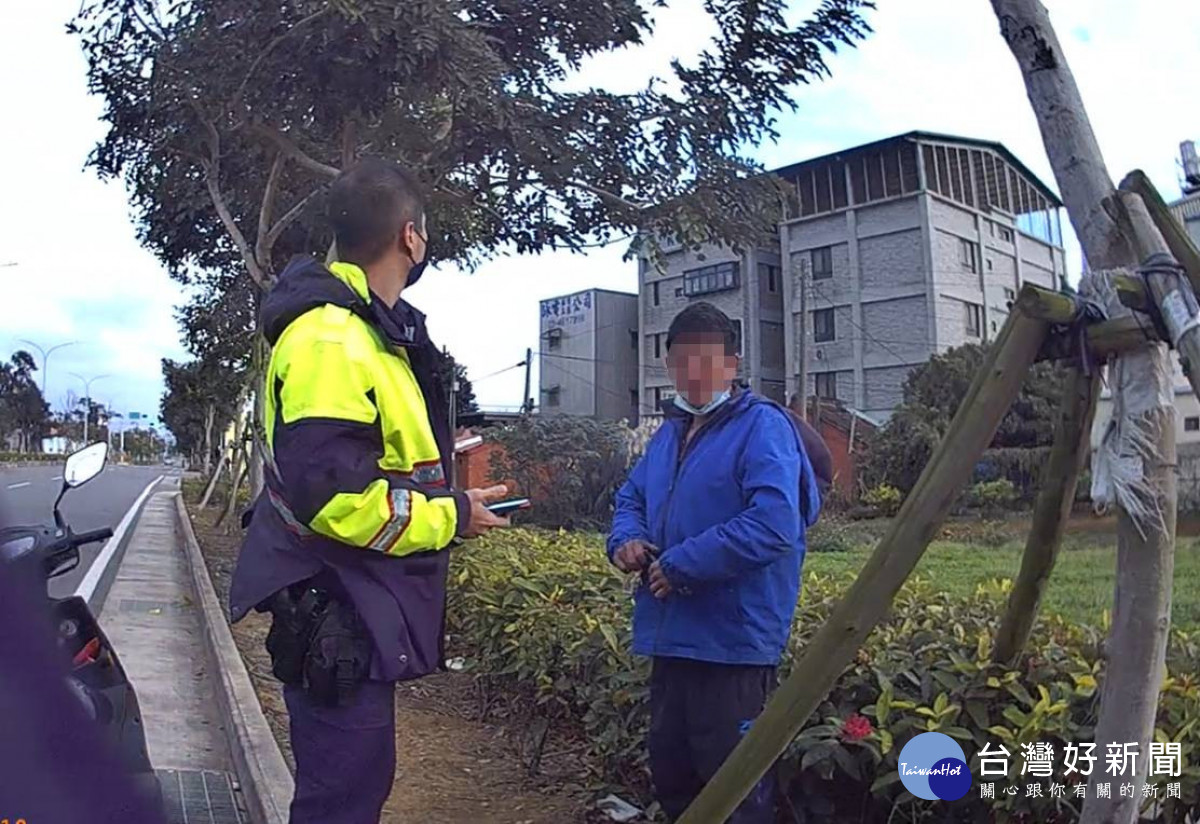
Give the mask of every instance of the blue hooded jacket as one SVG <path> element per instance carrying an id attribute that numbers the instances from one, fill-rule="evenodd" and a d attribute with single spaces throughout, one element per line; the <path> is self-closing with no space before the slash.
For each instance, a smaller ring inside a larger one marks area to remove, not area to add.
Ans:
<path id="1" fill-rule="evenodd" d="M 817 482 L 796 426 L 786 410 L 766 399 L 743 390 L 725 403 L 680 452 L 691 417 L 672 408 L 617 496 L 614 520 L 607 547 L 609 559 L 624 542 L 639 538 L 659 548 L 662 567 L 674 590 L 663 600 L 656 599 L 645 584 L 639 587 L 635 597 L 633 651 L 640 655 L 677 657 L 727 664 L 776 665 L 787 642 L 798 597 L 805 546 L 805 529 L 816 521 L 821 506 Z"/>

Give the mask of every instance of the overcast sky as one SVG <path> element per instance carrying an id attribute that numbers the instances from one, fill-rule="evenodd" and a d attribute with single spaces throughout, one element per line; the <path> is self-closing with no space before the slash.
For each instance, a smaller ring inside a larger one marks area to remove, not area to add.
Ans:
<path id="1" fill-rule="evenodd" d="M 79 340 L 51 356 L 47 397 L 57 410 L 69 388 L 82 395 L 82 383 L 70 374 L 110 376 L 93 383 L 93 397 L 123 410 L 158 414 L 162 357 L 183 357 L 172 309 L 184 296 L 151 255 L 138 246 L 122 186 L 100 183 L 82 164 L 103 129 L 100 102 L 87 96 L 81 50 L 64 29 L 79 0 L 8 1 L 0 12 L 0 108 L 5 114 L 0 140 L 5 196 L 0 199 L 0 265 L 4 288 L 0 308 L 0 354 L 11 354 L 26 337 L 45 346 Z M 770 168 L 917 128 L 1000 141 L 1054 186 L 1018 71 L 986 0 L 878 0 L 873 35 L 858 48 L 832 58 L 833 78 L 796 92 L 800 110 L 781 119 L 781 142 L 760 148 L 759 159 Z M 1178 143 L 1200 137 L 1200 4 L 1192 0 L 1047 0 L 1111 172 L 1117 178 L 1135 166 L 1144 169 L 1168 198 L 1178 195 Z M 467 365 L 482 405 L 513 406 L 521 404 L 521 369 L 478 380 L 522 360 L 526 346 L 537 346 L 538 300 L 594 286 L 631 291 L 636 287 L 635 265 L 621 261 L 624 245 L 578 254 L 498 258 L 470 276 L 447 267 L 431 270 L 407 297 L 430 314 L 433 335 Z M 624 90 L 639 88 L 650 73 L 663 71 L 672 57 L 694 55 L 709 36 L 699 0 L 675 0 L 661 14 L 659 34 L 647 47 L 591 61 L 575 82 Z M 1079 256 L 1072 237 L 1071 277 L 1077 277 Z M 816 4 L 797 1 L 797 13 Z"/>

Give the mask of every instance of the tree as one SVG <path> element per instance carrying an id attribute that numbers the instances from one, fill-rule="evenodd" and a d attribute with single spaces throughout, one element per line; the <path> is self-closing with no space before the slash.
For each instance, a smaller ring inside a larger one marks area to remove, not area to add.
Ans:
<path id="1" fill-rule="evenodd" d="M 180 363 L 164 358 L 163 363 L 165 391 L 160 404 L 160 417 L 174 438 L 179 452 L 188 455 L 194 465 L 202 465 L 208 473 L 215 450 L 219 447 L 219 435 L 226 430 L 240 406 L 241 385 L 237 375 L 198 360 Z"/>
<path id="2" fill-rule="evenodd" d="M 467 376 L 467 371 L 465 366 L 457 362 L 449 352 L 443 349 L 439 354 L 436 369 L 437 378 L 449 397 L 453 387 L 454 379 L 458 380 L 458 389 L 456 397 L 456 415 L 459 420 L 478 412 L 478 406 L 471 382 Z"/>
<path id="3" fill-rule="evenodd" d="M 711 0 L 705 5 L 721 34 L 691 66 L 675 61 L 670 84 L 651 80 L 637 93 L 565 90 L 563 82 L 586 58 L 639 43 L 653 32 L 652 10 L 661 0 L 618 0 L 600 5 L 539 0 L 289 1 L 249 5 L 239 0 L 198 0 L 161 10 L 158 0 L 95 0 L 84 6 L 69 28 L 83 39 L 90 89 L 104 100 L 108 131 L 88 162 L 103 177 L 123 177 L 129 188 L 141 240 L 181 282 L 192 284 L 200 272 L 243 270 L 260 291 L 270 287 L 282 262 L 293 254 L 332 251 L 330 230 L 321 217 L 322 193 L 329 180 L 363 154 L 386 155 L 413 169 L 430 192 L 431 255 L 473 266 L 501 248 L 523 253 L 632 238 L 631 250 L 657 257 L 657 237 L 668 235 L 692 244 L 715 240 L 738 246 L 774 236 L 785 188 L 750 162 L 743 150 L 776 137 L 775 114 L 795 107 L 793 89 L 828 74 L 826 53 L 865 37 L 867 0 L 824 0 L 810 19 L 792 27 L 785 21 L 786 0 Z M 257 339 L 252 377 L 261 378 L 267 345 Z M 256 418 L 261 426 L 264 399 L 256 392 Z"/>
<path id="4" fill-rule="evenodd" d="M 937 444 L 941 440 L 975 376 L 984 363 L 985 347 L 968 344 L 935 356 L 909 373 L 903 388 L 903 400 L 885 426 L 873 436 L 864 469 L 864 479 L 869 486 L 887 482 L 906 492 L 912 488 Z M 1061 369 L 1045 361 L 1031 369 L 1018 398 L 1004 418 L 991 445 L 993 450 L 1029 450 L 1047 448 L 1053 440 L 1055 412 L 1060 401 L 1062 384 Z M 1006 459 L 995 455 L 993 459 L 1005 465 L 1019 463 L 1011 453 Z"/>
<path id="5" fill-rule="evenodd" d="M 27 351 L 19 350 L 12 357 L 9 363 L 0 363 L 0 437 L 16 436 L 16 447 L 21 451 L 40 451 L 40 440 L 50 422 L 48 405 L 45 401 L 34 377 L 37 367 L 33 358 Z"/>

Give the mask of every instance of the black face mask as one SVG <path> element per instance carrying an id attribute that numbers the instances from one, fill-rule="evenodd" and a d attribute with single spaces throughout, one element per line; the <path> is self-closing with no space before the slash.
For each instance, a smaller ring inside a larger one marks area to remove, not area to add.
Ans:
<path id="1" fill-rule="evenodd" d="M 422 261 L 414 263 L 409 272 L 406 284 L 406 288 L 414 285 L 419 281 L 428 265 L 429 261 L 429 256 L 428 239 L 427 235 L 421 235 L 425 248 L 425 253 Z"/>

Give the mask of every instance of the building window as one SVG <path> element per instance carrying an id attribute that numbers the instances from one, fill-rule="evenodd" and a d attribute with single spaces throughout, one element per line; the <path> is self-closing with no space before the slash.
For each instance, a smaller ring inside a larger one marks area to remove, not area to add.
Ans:
<path id="1" fill-rule="evenodd" d="M 733 319 L 732 323 L 734 327 L 735 343 L 734 341 L 735 353 L 743 356 L 742 345 L 743 335 L 742 328 L 742 321 L 739 319 Z"/>
<path id="2" fill-rule="evenodd" d="M 1005 286 L 1004 290 L 1004 294 L 1006 302 L 1010 303 L 1015 301 L 1016 297 L 1016 293 L 1014 289 Z"/>
<path id="3" fill-rule="evenodd" d="M 1184 418 L 1184 429 L 1188 432 L 1200 432 L 1200 417 L 1192 416 Z"/>
<path id="4" fill-rule="evenodd" d="M 960 239 L 959 250 L 960 248 L 960 263 L 966 271 L 974 272 L 978 272 L 978 249 L 975 243 L 964 239 Z"/>
<path id="5" fill-rule="evenodd" d="M 684 272 L 684 294 L 689 297 L 734 289 L 740 287 L 740 266 L 738 262 L 724 262 Z"/>
<path id="6" fill-rule="evenodd" d="M 630 389 L 629 393 L 630 397 L 630 407 L 636 410 L 639 405 L 639 397 L 637 389 Z"/>
<path id="7" fill-rule="evenodd" d="M 1011 244 L 1013 241 L 1013 233 L 1011 229 L 1004 227 L 999 227 L 999 233 L 1000 239 Z"/>
<path id="8" fill-rule="evenodd" d="M 986 266 L 988 271 L 992 271 L 994 267 L 993 260 L 989 258 L 986 261 Z"/>
<path id="9" fill-rule="evenodd" d="M 638 338 L 638 331 L 635 329 L 630 329 L 629 331 L 631 347 L 635 352 L 637 350 Z"/>
<path id="10" fill-rule="evenodd" d="M 777 293 L 779 289 L 780 273 L 780 268 L 773 265 L 760 263 L 759 266 L 760 277 L 765 281 L 765 285 L 767 292 L 772 294 Z"/>
<path id="11" fill-rule="evenodd" d="M 824 247 L 812 250 L 811 255 L 812 279 L 817 280 L 829 279 L 833 277 L 832 247 Z"/>
<path id="12" fill-rule="evenodd" d="M 547 349 L 551 351 L 561 350 L 562 344 L 563 330 L 559 328 L 547 330 Z"/>
<path id="13" fill-rule="evenodd" d="M 561 397 L 560 387 L 556 386 L 546 390 L 546 403 L 548 407 L 557 407 L 560 405 Z"/>
<path id="14" fill-rule="evenodd" d="M 817 397 L 835 399 L 837 398 L 837 376 L 836 372 L 824 372 L 815 374 L 815 393 Z"/>
<path id="15" fill-rule="evenodd" d="M 964 303 L 965 311 L 965 330 L 967 335 L 971 337 L 981 337 L 982 327 L 982 307 L 978 305 L 970 303 Z"/>
<path id="16" fill-rule="evenodd" d="M 651 336 L 654 342 L 654 358 L 662 358 L 662 338 L 661 334 L 655 334 Z"/>
<path id="17" fill-rule="evenodd" d="M 813 326 L 814 342 L 821 343 L 834 341 L 836 337 L 835 310 L 832 308 L 813 311 Z"/>
<path id="18" fill-rule="evenodd" d="M 656 281 L 651 284 L 652 300 L 652 305 L 656 307 L 660 305 L 660 299 L 659 282 Z"/>
<path id="19" fill-rule="evenodd" d="M 682 297 L 684 293 L 684 290 L 682 286 L 676 287 L 675 292 L 675 297 Z"/>

